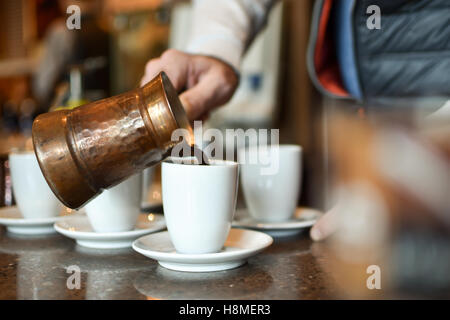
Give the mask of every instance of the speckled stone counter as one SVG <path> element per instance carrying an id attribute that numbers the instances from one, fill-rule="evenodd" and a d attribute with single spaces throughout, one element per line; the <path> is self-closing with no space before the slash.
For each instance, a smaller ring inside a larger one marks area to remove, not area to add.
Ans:
<path id="1" fill-rule="evenodd" d="M 274 244 L 262 253 L 249 259 L 248 264 L 233 270 L 209 273 L 188 273 L 172 271 L 160 267 L 157 263 L 129 249 L 110 251 L 102 251 L 82 248 L 73 241 L 58 235 L 34 238 L 12 235 L 0 226 L 0 299 L 325 299 L 338 297 L 338 290 L 332 279 L 322 268 L 325 261 L 320 255 L 320 250 L 311 250 L 312 243 L 306 232 L 294 237 L 275 240 Z M 81 284 L 79 289 L 68 289 L 67 282 L 70 275 L 65 268 L 76 265 L 81 271 Z"/>

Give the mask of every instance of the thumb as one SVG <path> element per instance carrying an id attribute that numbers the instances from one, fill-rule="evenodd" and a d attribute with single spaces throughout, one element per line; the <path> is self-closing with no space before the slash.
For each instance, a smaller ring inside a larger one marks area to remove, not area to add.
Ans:
<path id="1" fill-rule="evenodd" d="M 200 81 L 192 87 L 180 95 L 180 98 L 186 110 L 189 120 L 195 120 L 208 113 L 213 108 L 225 103 L 228 99 L 227 94 L 223 89 L 224 85 L 212 74 L 210 75 L 206 75 L 200 79 Z"/>

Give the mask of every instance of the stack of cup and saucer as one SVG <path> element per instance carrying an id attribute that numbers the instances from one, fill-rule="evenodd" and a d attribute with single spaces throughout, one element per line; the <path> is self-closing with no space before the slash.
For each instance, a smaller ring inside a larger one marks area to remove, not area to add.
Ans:
<path id="1" fill-rule="evenodd" d="M 147 257 L 157 260 L 161 266 L 172 270 L 190 272 L 206 272 L 226 270 L 238 267 L 244 264 L 249 257 L 257 254 L 272 244 L 273 240 L 270 236 L 257 231 L 231 228 L 236 203 L 238 184 L 239 166 L 237 162 L 218 160 L 210 160 L 209 165 L 200 165 L 193 159 L 187 158 L 169 158 L 162 163 L 162 185 L 163 205 L 168 231 L 156 233 L 139 238 L 133 244 L 133 249 Z"/>
<path id="2" fill-rule="evenodd" d="M 48 186 L 42 174 L 37 160 L 33 151 L 12 151 L 9 155 L 8 159 L 11 176 L 12 188 L 14 197 L 18 206 L 13 206 L 0 208 L 0 224 L 6 226 L 8 232 L 13 234 L 38 236 L 55 233 L 53 226 L 54 223 L 64 218 L 68 214 L 73 213 L 73 211 L 64 207 L 56 197 Z"/>
<path id="3" fill-rule="evenodd" d="M 312 226 L 322 214 L 319 210 L 303 207 L 297 207 L 301 187 L 302 157 L 302 148 L 297 145 L 276 145 L 274 146 L 253 146 L 240 149 L 238 153 L 238 160 L 241 166 L 241 181 L 247 209 L 238 210 L 232 226 L 236 227 L 257 230 L 265 232 L 275 237 L 293 236 Z"/>
<path id="4" fill-rule="evenodd" d="M 56 231 L 65 236 L 76 240 L 77 244 L 81 246 L 96 249 L 117 249 L 131 247 L 132 242 L 143 235 L 162 230 L 166 228 L 164 217 L 160 214 L 141 214 L 142 174 L 136 174 L 112 188 L 105 190 L 97 197 L 84 206 L 86 214 L 69 217 L 56 222 L 54 225 Z"/>

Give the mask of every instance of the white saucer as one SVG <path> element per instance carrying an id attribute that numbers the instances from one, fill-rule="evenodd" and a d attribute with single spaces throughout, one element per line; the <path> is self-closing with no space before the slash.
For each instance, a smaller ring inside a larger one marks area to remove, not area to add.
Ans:
<path id="1" fill-rule="evenodd" d="M 260 232 L 250 230 L 236 229 L 231 229 L 223 249 L 219 253 L 197 254 L 183 254 L 177 253 L 170 239 L 168 231 L 157 233 L 142 237 L 133 242 L 132 248 L 147 257 L 157 260 L 161 266 L 172 270 L 190 272 L 207 272 L 227 270 L 238 267 L 244 264 L 248 257 L 255 255 L 272 244 L 273 240 L 270 236 Z"/>
<path id="2" fill-rule="evenodd" d="M 29 219 L 25 219 L 22 215 L 17 206 L 8 207 L 0 208 L 0 225 L 6 226 L 7 230 L 12 233 L 18 234 L 31 235 L 38 235 L 55 233 L 53 226 L 54 223 L 58 221 L 63 219 L 72 214 L 73 211 L 69 209 L 65 210 L 63 209 L 60 216 L 43 218 Z"/>
<path id="3" fill-rule="evenodd" d="M 298 233 L 305 229 L 310 227 L 322 216 L 321 212 L 315 209 L 303 207 L 296 208 L 293 218 L 286 221 L 276 222 L 263 222 L 255 220 L 251 217 L 246 209 L 237 210 L 235 215 L 236 219 L 232 223 L 233 227 L 253 229 L 262 231 L 275 237 L 290 236 Z"/>
<path id="4" fill-rule="evenodd" d="M 95 232 L 92 228 L 87 216 L 69 217 L 55 223 L 54 226 L 55 230 L 63 235 L 76 240 L 78 245 L 90 248 L 101 249 L 114 249 L 130 247 L 133 241 L 142 236 L 150 233 L 162 230 L 166 228 L 165 220 L 163 216 L 159 214 L 141 214 L 135 229 L 130 231 L 101 233 Z"/>

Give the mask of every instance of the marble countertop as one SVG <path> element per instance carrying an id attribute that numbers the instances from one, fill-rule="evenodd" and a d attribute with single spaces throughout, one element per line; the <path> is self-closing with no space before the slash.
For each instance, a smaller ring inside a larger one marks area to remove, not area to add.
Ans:
<path id="1" fill-rule="evenodd" d="M 294 237 L 275 240 L 273 245 L 257 256 L 250 258 L 247 264 L 239 268 L 226 271 L 207 273 L 190 273 L 171 271 L 159 266 L 156 261 L 147 258 L 129 249 L 106 251 L 87 249 L 76 245 L 73 241 L 57 234 L 44 237 L 34 238 L 12 235 L 1 226 L 0 231 L 0 299 L 326 299 L 339 297 L 338 287 L 326 271 L 326 259 L 322 257 L 319 250 L 312 250 L 313 245 L 306 232 Z M 71 266 L 76 266 L 81 272 L 79 288 L 69 289 L 67 282 L 76 283 L 68 278 L 73 274 L 66 271 Z"/>

